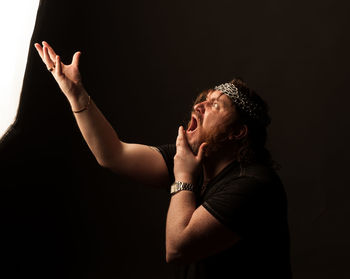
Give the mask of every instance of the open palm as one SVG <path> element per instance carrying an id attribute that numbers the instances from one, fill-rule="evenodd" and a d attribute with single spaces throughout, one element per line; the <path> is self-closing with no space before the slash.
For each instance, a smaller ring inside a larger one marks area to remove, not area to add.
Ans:
<path id="1" fill-rule="evenodd" d="M 68 99 L 73 98 L 78 94 L 78 90 L 82 87 L 81 77 L 78 66 L 81 52 L 76 52 L 73 56 L 71 64 L 67 65 L 62 63 L 59 56 L 55 52 L 51 46 L 47 42 L 43 42 L 42 45 L 36 43 L 35 46 L 42 60 L 46 66 L 48 70 L 52 73 L 54 77 L 61 89 Z"/>

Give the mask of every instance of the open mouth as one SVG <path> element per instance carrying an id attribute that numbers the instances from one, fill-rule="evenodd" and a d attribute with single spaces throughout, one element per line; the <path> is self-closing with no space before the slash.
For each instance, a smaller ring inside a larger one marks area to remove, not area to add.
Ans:
<path id="1" fill-rule="evenodd" d="M 191 120 L 188 127 L 187 132 L 193 132 L 197 129 L 198 125 L 198 122 L 196 118 L 192 115 Z"/>

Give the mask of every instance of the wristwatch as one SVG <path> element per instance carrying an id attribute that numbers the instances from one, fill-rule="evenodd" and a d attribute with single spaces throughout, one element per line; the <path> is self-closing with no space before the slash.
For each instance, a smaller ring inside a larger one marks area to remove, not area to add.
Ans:
<path id="1" fill-rule="evenodd" d="M 172 195 L 178 192 L 183 190 L 194 191 L 194 185 L 190 183 L 187 183 L 179 181 L 175 181 L 171 186 L 171 190 L 170 191 L 171 195 Z"/>

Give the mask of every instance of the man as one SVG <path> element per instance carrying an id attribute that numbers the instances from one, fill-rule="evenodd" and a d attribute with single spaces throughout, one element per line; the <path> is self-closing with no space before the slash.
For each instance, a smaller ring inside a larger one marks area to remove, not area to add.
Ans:
<path id="1" fill-rule="evenodd" d="M 71 65 L 64 65 L 48 43 L 34 44 L 47 68 L 53 75 L 70 104 L 79 127 L 84 138 L 99 164 L 125 176 L 139 179 L 142 183 L 162 187 L 170 187 L 171 196 L 166 223 L 166 262 L 179 264 L 177 278 L 258 278 L 262 277 L 277 278 L 291 278 L 286 196 L 282 184 L 272 167 L 272 162 L 268 152 L 265 148 L 266 128 L 270 121 L 267 112 L 267 107 L 260 97 L 248 88 L 245 83 L 237 79 L 201 93 L 195 102 L 187 130 L 180 126 L 175 145 L 167 145 L 156 147 L 151 147 L 139 144 L 130 144 L 120 141 L 117 134 L 96 106 L 82 85 L 78 67 L 80 52 L 75 53 Z"/>

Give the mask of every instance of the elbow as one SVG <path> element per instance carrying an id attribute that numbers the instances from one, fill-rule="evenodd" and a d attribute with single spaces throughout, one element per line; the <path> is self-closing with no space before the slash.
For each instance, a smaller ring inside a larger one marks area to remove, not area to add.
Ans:
<path id="1" fill-rule="evenodd" d="M 102 158 L 95 157 L 96 160 L 99 166 L 101 166 L 103 168 L 108 169 L 114 172 L 118 172 L 118 168 L 119 162 L 116 162 L 115 158 L 112 157 L 110 158 L 106 156 L 102 157 L 104 158 L 100 157 Z"/>
<path id="2" fill-rule="evenodd" d="M 96 161 L 100 167 L 104 168 L 105 169 L 110 169 L 110 164 L 108 164 L 108 162 L 104 160 L 102 160 L 98 158 L 95 157 Z"/>
<path id="3" fill-rule="evenodd" d="M 101 166 L 103 168 L 110 169 L 110 166 L 107 161 L 96 158 L 96 160 L 100 167 Z"/>
<path id="4" fill-rule="evenodd" d="M 174 260 L 173 255 L 167 252 L 166 253 L 166 263 L 171 264 L 169 263 L 174 263 Z"/>
<path id="5" fill-rule="evenodd" d="M 188 264 L 194 261 L 194 256 L 196 252 L 193 246 L 191 239 L 188 235 L 186 230 L 181 232 L 177 232 L 174 234 L 169 230 L 166 234 L 165 252 L 166 256 L 166 263 L 177 264 Z"/>
<path id="6" fill-rule="evenodd" d="M 166 263 L 175 263 L 179 261 L 180 258 L 181 260 L 181 253 L 177 244 L 175 241 L 170 241 L 168 238 L 166 241 Z"/>
<path id="7" fill-rule="evenodd" d="M 173 264 L 173 263 L 180 264 L 187 264 L 192 262 L 188 253 L 179 247 L 173 246 L 168 245 L 166 248 L 166 263 Z"/>
<path id="8" fill-rule="evenodd" d="M 166 259 L 166 263 L 176 263 L 180 261 L 181 259 L 182 254 L 181 251 L 181 246 L 179 242 L 179 237 L 175 238 L 171 238 L 167 235 L 166 239 L 165 252 Z"/>
<path id="9" fill-rule="evenodd" d="M 121 171 L 122 166 L 125 165 L 126 161 L 123 157 L 121 151 L 115 151 L 111 150 L 110 152 L 99 152 L 98 155 L 94 155 L 96 160 L 99 165 L 100 166 L 106 169 L 108 169 L 114 172 L 118 172 Z"/>
<path id="10" fill-rule="evenodd" d="M 175 263 L 182 263 L 182 259 L 181 254 L 173 251 L 171 252 L 167 250 L 166 253 L 166 263 L 170 264 Z"/>

